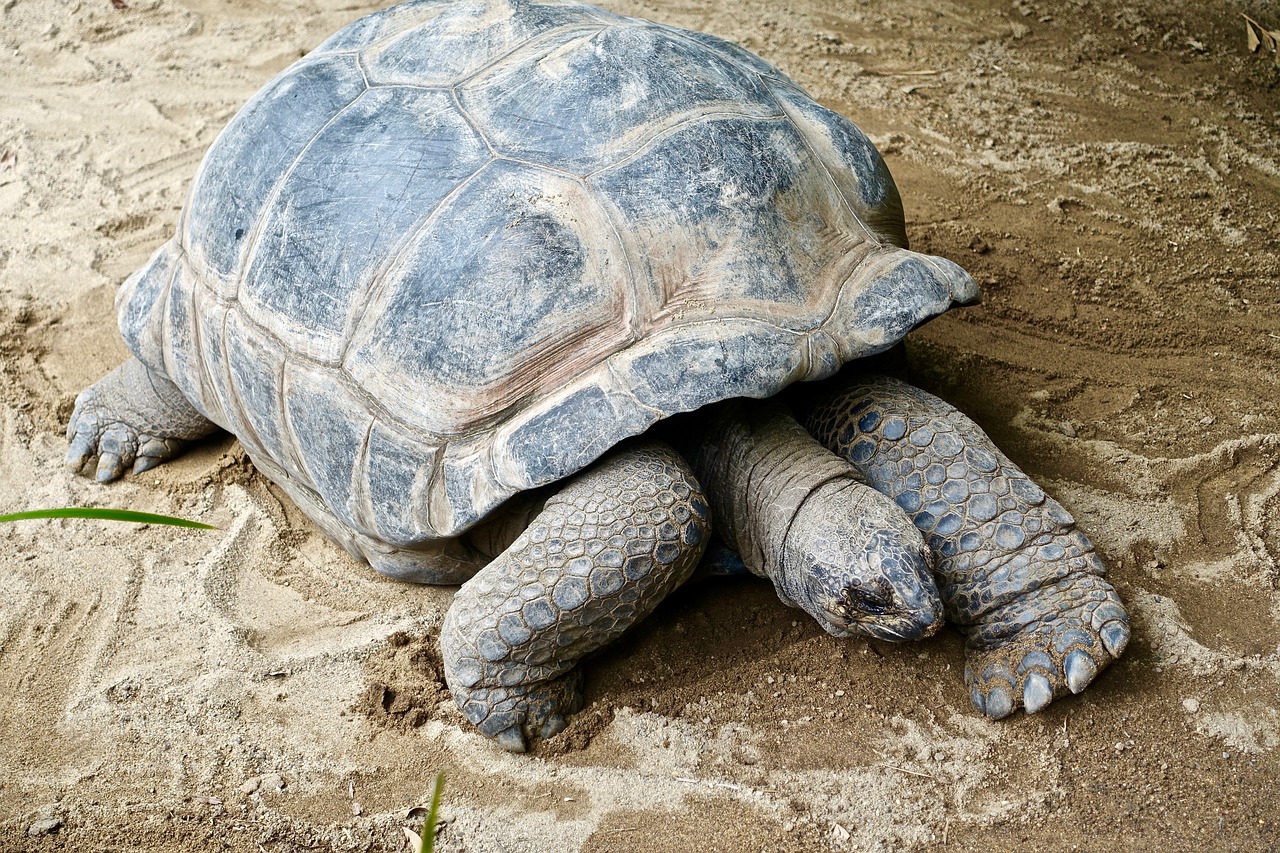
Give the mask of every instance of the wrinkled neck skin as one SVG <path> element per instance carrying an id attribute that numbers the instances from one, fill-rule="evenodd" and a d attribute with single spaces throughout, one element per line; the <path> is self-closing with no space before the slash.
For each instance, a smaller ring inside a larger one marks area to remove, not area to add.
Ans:
<path id="1" fill-rule="evenodd" d="M 941 623 L 941 605 L 932 574 L 932 558 L 913 524 L 895 505 L 860 482 L 850 465 L 818 444 L 779 403 L 730 403 L 708 414 L 703 434 L 690 438 L 685 450 L 712 502 L 714 527 L 724 541 L 738 552 L 749 571 L 771 580 L 784 603 L 806 610 L 833 636 L 864 635 L 893 641 L 915 639 L 935 632 Z"/>

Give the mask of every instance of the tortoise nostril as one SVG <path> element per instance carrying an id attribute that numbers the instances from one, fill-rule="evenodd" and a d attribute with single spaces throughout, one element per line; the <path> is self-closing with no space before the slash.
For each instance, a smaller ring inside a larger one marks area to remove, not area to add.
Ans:
<path id="1" fill-rule="evenodd" d="M 865 587 L 849 586 L 842 592 L 841 611 L 853 611 L 875 615 L 880 615 L 891 609 L 893 605 L 892 596 L 887 588 L 881 583 L 871 583 Z"/>

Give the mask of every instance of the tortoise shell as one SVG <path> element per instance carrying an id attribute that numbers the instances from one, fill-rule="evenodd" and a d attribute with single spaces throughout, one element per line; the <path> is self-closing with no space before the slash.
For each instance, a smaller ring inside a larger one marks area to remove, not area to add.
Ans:
<path id="1" fill-rule="evenodd" d="M 826 378 L 848 361 L 888 348 L 920 322 L 978 294 L 972 279 L 950 261 L 907 251 L 899 194 L 877 150 L 855 125 L 816 103 L 771 64 L 719 38 L 615 14 L 574 2 L 416 0 L 360 18 L 268 83 L 222 131 L 201 164 L 174 236 L 123 287 L 117 302 L 123 338 L 139 360 L 170 377 L 205 416 L 239 437 L 255 463 L 291 492 L 319 500 L 347 526 L 400 548 L 456 536 L 515 493 L 564 478 L 663 418 L 733 397 L 769 397 L 794 381 Z"/>

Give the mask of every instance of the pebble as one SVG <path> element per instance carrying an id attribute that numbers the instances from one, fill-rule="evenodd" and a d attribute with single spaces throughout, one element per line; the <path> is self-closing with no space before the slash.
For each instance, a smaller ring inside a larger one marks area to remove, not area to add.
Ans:
<path id="1" fill-rule="evenodd" d="M 1198 712 L 1200 705 L 1199 701 L 1194 698 L 1187 698 L 1182 701 L 1183 708 L 1189 713 L 1193 714 Z"/>
<path id="2" fill-rule="evenodd" d="M 27 836 L 33 838 L 40 837 L 54 833 L 62 827 L 63 823 L 62 819 L 56 816 L 48 816 L 35 820 L 27 829 Z"/>

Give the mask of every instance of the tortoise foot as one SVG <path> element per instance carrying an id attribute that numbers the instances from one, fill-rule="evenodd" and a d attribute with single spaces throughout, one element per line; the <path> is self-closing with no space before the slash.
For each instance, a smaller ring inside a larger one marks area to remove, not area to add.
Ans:
<path id="1" fill-rule="evenodd" d="M 176 386 L 163 377 L 151 372 L 136 359 L 131 358 L 80 394 L 68 425 L 67 435 L 70 445 L 65 460 L 68 467 L 77 472 L 89 473 L 91 467 L 95 481 L 107 482 L 118 478 L 128 471 L 141 473 L 178 454 L 187 441 L 209 435 L 217 428 L 190 405 Z"/>
<path id="2" fill-rule="evenodd" d="M 454 697 L 464 715 L 484 734 L 492 738 L 507 751 L 524 752 L 533 740 L 550 738 L 565 729 L 568 716 L 580 709 L 582 703 L 581 670 L 576 667 L 568 673 L 548 681 L 501 687 L 454 688 Z"/>
<path id="3" fill-rule="evenodd" d="M 1099 672 L 1122 654 L 1130 637 L 1129 618 L 1114 589 L 1104 580 L 1093 575 L 1076 576 L 1040 588 L 988 615 L 983 624 L 971 633 L 966 648 L 967 662 L 964 679 L 975 707 L 993 720 L 1006 717 L 1020 706 L 1035 714 L 1059 696 L 1083 692 Z"/>

